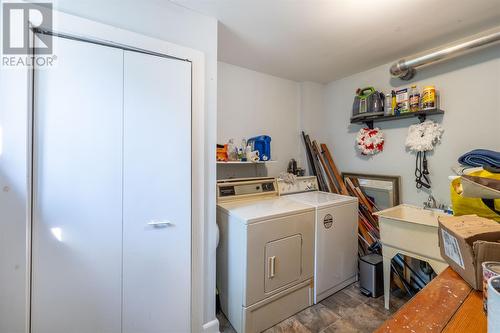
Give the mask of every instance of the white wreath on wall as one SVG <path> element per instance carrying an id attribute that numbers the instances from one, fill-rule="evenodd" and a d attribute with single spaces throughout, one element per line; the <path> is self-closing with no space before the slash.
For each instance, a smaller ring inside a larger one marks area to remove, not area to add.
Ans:
<path id="1" fill-rule="evenodd" d="M 413 125 L 409 127 L 408 134 L 405 142 L 405 146 L 414 152 L 420 152 L 429 151 L 433 150 L 434 145 L 440 142 L 441 138 L 443 134 L 444 130 L 442 126 L 430 120 L 424 122 L 419 124 Z"/>

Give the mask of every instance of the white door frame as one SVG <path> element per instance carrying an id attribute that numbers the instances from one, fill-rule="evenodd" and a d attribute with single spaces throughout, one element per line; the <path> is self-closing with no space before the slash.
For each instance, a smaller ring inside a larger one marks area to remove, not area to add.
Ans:
<path id="1" fill-rule="evenodd" d="M 53 10 L 53 27 L 51 28 L 41 26 L 40 29 L 67 36 L 73 36 L 80 39 L 100 42 L 169 56 L 190 61 L 192 65 L 192 160 L 191 164 L 192 180 L 192 201 L 191 214 L 192 218 L 191 253 L 191 332 L 202 332 L 204 301 L 204 292 L 203 288 L 204 274 L 204 223 L 205 217 L 204 178 L 205 134 L 205 114 L 204 110 L 205 100 L 204 92 L 205 80 L 205 57 L 203 52 L 107 25 Z M 27 253 L 31 253 L 31 200 L 28 200 L 28 208 L 27 235 L 28 249 Z M 28 149 L 28 184 L 31 184 L 32 146 Z M 28 259 L 27 275 L 27 295 L 30 295 L 31 258 Z M 31 121 L 33 110 L 29 106 L 28 143 L 30 143 L 32 136 Z M 32 198 L 32 187 L 28 185 L 28 198 Z M 26 309 L 30 311 L 30 297 L 27 297 Z M 30 98 L 30 92 L 27 99 L 27 105 L 32 105 Z M 32 82 L 29 82 L 28 92 L 32 89 Z M 57 57 L 57 48 L 52 51 Z M 26 325 L 28 331 L 30 326 L 28 321 Z M 31 317 L 28 313 L 27 320 Z M 57 66 L 57 59 L 54 65 Z"/>

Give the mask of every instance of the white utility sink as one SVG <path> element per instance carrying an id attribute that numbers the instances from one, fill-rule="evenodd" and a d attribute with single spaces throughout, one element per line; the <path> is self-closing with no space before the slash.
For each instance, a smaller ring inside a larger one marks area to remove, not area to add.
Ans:
<path id="1" fill-rule="evenodd" d="M 402 204 L 373 214 L 379 216 L 380 233 L 382 248 L 384 271 L 384 287 L 385 307 L 389 309 L 391 259 L 398 254 L 402 254 L 428 262 L 435 272 L 439 274 L 448 266 L 441 256 L 438 243 L 438 217 L 447 215 L 441 211 L 430 210 L 406 204 Z"/>

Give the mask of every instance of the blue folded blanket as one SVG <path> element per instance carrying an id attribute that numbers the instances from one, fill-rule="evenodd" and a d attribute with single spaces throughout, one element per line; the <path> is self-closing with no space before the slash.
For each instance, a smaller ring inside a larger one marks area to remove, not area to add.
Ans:
<path id="1" fill-rule="evenodd" d="M 476 167 L 481 167 L 490 166 L 496 168 L 500 168 L 500 152 L 493 151 L 484 149 L 475 149 L 459 157 L 458 162 L 461 164 Z"/>

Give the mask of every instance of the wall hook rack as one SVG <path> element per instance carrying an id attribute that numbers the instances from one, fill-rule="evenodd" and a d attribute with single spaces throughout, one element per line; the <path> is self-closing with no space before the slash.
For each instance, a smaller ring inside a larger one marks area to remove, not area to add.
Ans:
<path id="1" fill-rule="evenodd" d="M 379 122 L 395 120 L 402 119 L 413 118 L 417 117 L 421 123 L 425 121 L 428 116 L 441 115 L 445 113 L 442 109 L 429 109 L 428 110 L 424 110 L 413 112 L 409 112 L 398 115 L 385 115 L 373 117 L 366 119 L 351 119 L 350 123 L 353 124 L 361 124 L 361 125 L 365 124 L 369 129 L 374 129 L 374 122 Z"/>
<path id="2" fill-rule="evenodd" d="M 365 121 L 366 126 L 370 129 L 374 129 L 374 121 L 372 120 L 370 121 Z"/>
<path id="3" fill-rule="evenodd" d="M 422 123 L 426 120 L 426 114 L 420 114 L 419 116 L 418 114 L 418 118 L 421 124 Z"/>

